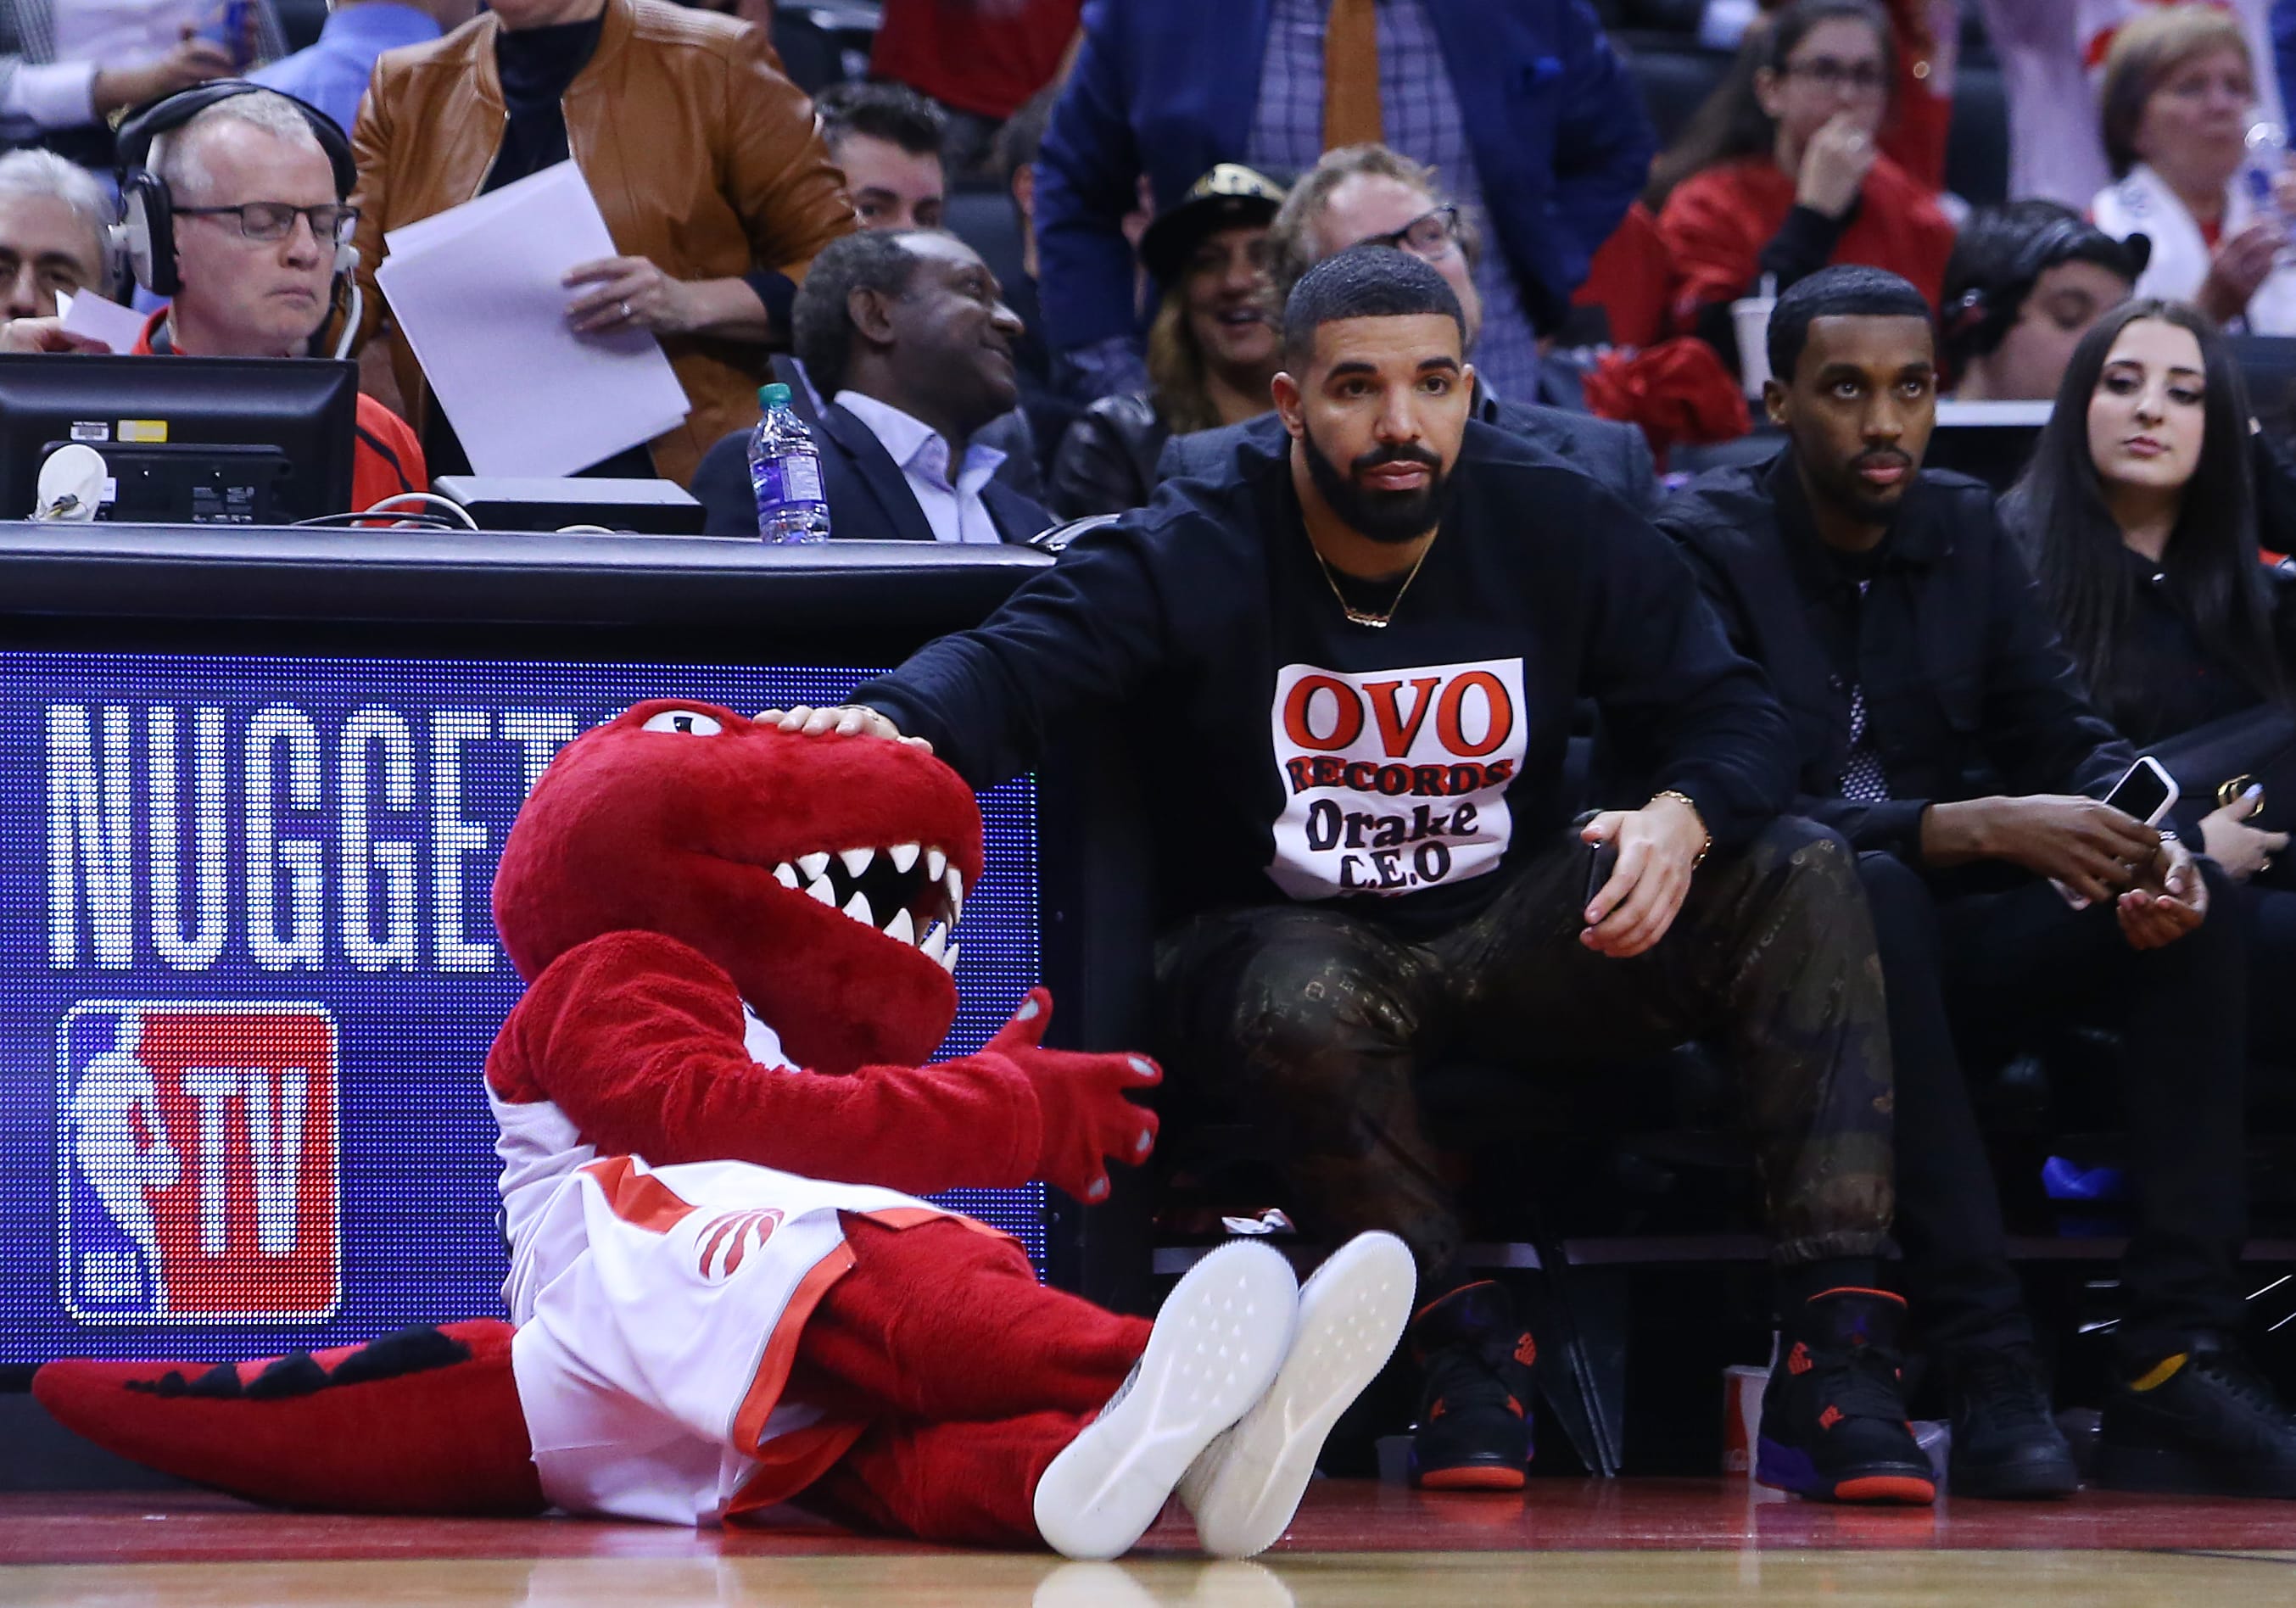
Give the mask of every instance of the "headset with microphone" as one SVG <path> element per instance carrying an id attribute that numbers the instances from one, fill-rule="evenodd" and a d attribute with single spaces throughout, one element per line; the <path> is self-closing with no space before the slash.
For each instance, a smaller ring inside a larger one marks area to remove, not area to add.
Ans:
<path id="1" fill-rule="evenodd" d="M 1943 308 L 1943 330 L 1951 347 L 1975 355 L 1989 354 L 1999 347 L 2016 321 L 2026 299 L 2043 273 L 2069 260 L 2090 260 L 2125 275 L 2133 284 L 2141 276 L 2151 258 L 2151 239 L 2138 233 L 2115 242 L 2093 223 L 2069 211 L 2063 217 L 2049 218 L 2023 239 L 1988 283 L 1975 284 L 1948 299 Z M 1972 246 L 1971 232 L 1965 231 L 1958 253 Z M 1990 226 L 2005 229 L 2011 226 L 2005 217 Z"/>
<path id="2" fill-rule="evenodd" d="M 331 164 L 338 201 L 348 201 L 357 185 L 357 167 L 350 143 L 338 124 L 323 111 L 292 95 L 242 79 L 218 79 L 174 94 L 139 109 L 122 122 L 117 134 L 122 220 L 114 228 L 118 249 L 127 259 L 136 283 L 155 295 L 172 298 L 183 289 L 174 242 L 175 209 L 164 180 L 148 168 L 152 146 L 160 136 L 178 129 L 211 107 L 249 94 L 274 95 L 293 106 L 305 119 Z M 334 242 L 335 301 L 340 305 L 348 290 L 348 306 L 332 356 L 346 358 L 360 322 L 362 299 L 355 277 L 360 252 L 348 242 Z"/>

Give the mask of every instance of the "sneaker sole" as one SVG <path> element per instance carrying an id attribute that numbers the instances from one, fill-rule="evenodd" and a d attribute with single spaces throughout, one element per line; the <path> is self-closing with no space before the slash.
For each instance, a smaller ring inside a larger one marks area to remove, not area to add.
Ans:
<path id="1" fill-rule="evenodd" d="M 1832 1499 L 1844 1503 L 1893 1504 L 1918 1505 L 1931 1505 L 1935 1499 L 1935 1481 L 1931 1479 L 1903 1476 L 1870 1476 L 1841 1481 L 1834 1488 Z"/>
<path id="2" fill-rule="evenodd" d="M 1936 1486 L 1933 1477 L 1900 1473 L 1857 1475 L 1828 1484 L 1818 1477 L 1808 1455 L 1763 1437 L 1759 1439 L 1754 1482 L 1813 1499 L 1857 1504 L 1934 1505 Z"/>
<path id="3" fill-rule="evenodd" d="M 1263 1396 L 1283 1360 L 1294 1330 L 1297 1285 L 1289 1263 L 1268 1245 L 1247 1242 L 1224 1246 L 1203 1258 L 1176 1286 L 1158 1313 L 1145 1349 L 1125 1388 L 1047 1466 L 1035 1490 L 1032 1511 L 1045 1542 L 1070 1559 L 1105 1560 L 1127 1552 L 1156 1519 L 1168 1496 L 1197 1456 Z"/>
<path id="4" fill-rule="evenodd" d="M 1286 1356 L 1267 1391 L 1210 1455 L 1202 1471 L 1192 1470 L 1185 1486 L 1203 1550 L 1222 1558 L 1249 1558 L 1274 1545 L 1289 1525 L 1334 1423 L 1391 1358 L 1411 1315 L 1416 1288 L 1415 1266 L 1403 1242 L 1390 1234 L 1370 1233 L 1357 1236 L 1332 1255 L 1299 1292 L 1297 1325 Z"/>
<path id="5" fill-rule="evenodd" d="M 1436 1491 L 1513 1491 L 1525 1489 L 1528 1473 L 1521 1467 L 1486 1464 L 1435 1469 L 1414 1474 L 1412 1482 L 1415 1489 Z"/>

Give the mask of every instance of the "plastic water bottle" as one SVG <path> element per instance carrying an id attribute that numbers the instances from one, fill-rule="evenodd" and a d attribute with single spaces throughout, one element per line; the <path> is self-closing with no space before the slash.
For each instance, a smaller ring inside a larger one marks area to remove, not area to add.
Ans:
<path id="1" fill-rule="evenodd" d="M 2246 155 L 2237 181 L 2244 186 L 2256 217 L 2278 224 L 2284 240 L 2276 259 L 2285 265 L 2296 252 L 2296 220 L 2284 214 L 2275 195 L 2274 178 L 2287 168 L 2287 132 L 2277 123 L 2260 121 L 2250 127 L 2245 135 Z"/>
<path id="2" fill-rule="evenodd" d="M 748 459 L 761 538 L 773 543 L 799 543 L 827 540 L 832 524 L 824 496 L 820 458 L 808 430 L 791 407 L 791 392 L 787 384 L 773 383 L 762 387 L 758 394 L 764 414 L 748 439 Z"/>

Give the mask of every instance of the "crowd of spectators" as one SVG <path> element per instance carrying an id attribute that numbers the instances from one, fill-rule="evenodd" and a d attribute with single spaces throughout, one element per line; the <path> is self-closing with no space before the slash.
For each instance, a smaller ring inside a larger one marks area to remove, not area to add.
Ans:
<path id="1" fill-rule="evenodd" d="M 1462 293 L 1487 405 L 1603 406 L 1669 443 L 1654 417 L 1714 377 L 1710 366 L 1686 380 L 1582 390 L 1572 302 L 1609 303 L 1647 346 L 1694 333 L 1733 357 L 1728 304 L 1779 257 L 1791 278 L 1894 218 L 1928 250 L 1947 229 L 1926 197 L 1777 208 L 1781 226 L 1728 242 L 1696 220 L 1732 215 L 1744 181 L 1784 159 L 1837 190 L 1872 160 L 1833 153 L 1849 124 L 1880 127 L 1889 97 L 1869 82 L 1899 42 L 1871 6 L 1802 4 L 1747 46 L 1746 67 L 1705 120 L 1764 149 L 1699 167 L 1656 216 L 1633 201 L 1652 178 L 1652 137 L 1634 78 L 1583 0 L 1441 13 L 1351 0 L 1326 26 L 1322 0 L 1275 5 L 1260 51 L 1186 52 L 1215 22 L 1112 4 L 1083 22 L 1074 0 L 1014 5 L 894 4 L 877 32 L 873 80 L 832 83 L 813 97 L 814 138 L 753 5 L 685 10 L 653 0 L 507 0 L 473 18 L 476 0 L 341 0 L 315 39 L 291 53 L 268 2 L 208 12 L 127 5 L 94 69 L 79 6 L 60 39 L 39 4 L 1 6 L 0 111 L 17 103 L 47 108 L 13 133 L 109 172 L 116 76 L 142 101 L 231 74 L 294 95 L 356 135 L 359 351 L 367 390 L 412 425 L 434 475 L 469 468 L 376 282 L 390 231 L 574 155 L 621 253 L 577 272 L 568 313 L 584 334 L 652 333 L 664 344 L 693 406 L 684 426 L 586 472 L 691 480 L 703 452 L 749 419 L 772 351 L 791 347 L 789 300 L 809 258 L 844 227 L 942 227 L 954 187 L 1002 179 L 1017 217 L 1018 254 L 989 257 L 1020 318 L 1021 407 L 988 438 L 1010 462 L 999 479 L 1062 514 L 1114 511 L 1145 499 L 1164 439 L 1264 412 L 1274 308 L 1286 283 L 1235 257 L 1223 280 L 1154 243 L 1189 236 L 1200 192 L 1249 171 L 1273 203 L 1331 152 L 1362 146 L 1362 176 L 1324 169 L 1340 220 L 1407 193 L 1429 198 L 1394 242 L 1427 258 Z M 1655 316 L 1629 317 L 1616 287 L 1631 281 Z M 8 340 L 19 349 L 66 344 L 28 330 Z M 1841 34 L 1857 61 L 1811 55 Z M 70 119 L 53 109 L 62 83 L 77 86 Z"/>
<path id="2" fill-rule="evenodd" d="M 713 535 L 756 532 L 745 453 L 760 385 L 780 379 L 815 434 L 835 538 L 1002 544 L 1104 515 L 980 631 L 946 640 L 807 729 L 922 734 L 977 783 L 1027 769 L 1068 719 L 1108 715 L 1190 752 L 1206 804 L 1160 876 L 1155 994 L 1177 1112 L 1254 1124 L 1309 1235 L 1393 1228 L 1419 1259 L 1417 1481 L 1434 1489 L 1520 1484 L 1533 1346 L 1502 1292 L 1472 1276 L 1456 1161 L 1424 1130 L 1414 1081 L 1442 1055 L 1603 1061 L 1702 1038 L 1731 1062 L 1759 1164 L 1787 1342 L 1769 1389 L 1763 1477 L 1835 1500 L 1928 1500 L 1895 1369 L 1902 1301 L 1877 1289 L 1894 1215 L 1912 1330 L 1948 1382 L 1957 1492 L 2046 1497 L 2074 1482 L 1967 1087 L 1971 1070 L 2023 1049 L 2037 1017 L 2116 1034 L 2136 1192 L 2104 1469 L 2128 1488 L 2296 1497 L 2296 1424 L 2243 1358 L 2235 1284 L 2248 1063 L 2296 1064 L 2294 860 L 2296 646 L 2288 577 L 2259 561 L 2296 545 L 2296 475 L 2245 391 L 2240 340 L 2296 334 L 2296 199 L 2270 40 L 2296 37 L 2296 4 L 2100 0 L 1822 1 L 1703 8 L 1708 54 L 1734 53 L 1663 150 L 1631 53 L 1589 0 L 886 0 L 866 79 L 800 87 L 758 0 L 338 0 L 316 39 L 291 54 L 272 0 L 0 0 L 0 349 L 70 357 L 58 293 L 143 297 L 142 354 L 361 357 L 359 506 L 471 464 L 377 279 L 394 231 L 571 159 L 596 200 L 616 251 L 565 276 L 563 316 L 579 336 L 660 341 L 690 406 L 682 423 L 585 472 L 689 485 Z M 2013 491 L 1923 468 L 1940 397 L 2053 405 Z M 1974 207 L 1946 187 L 1956 68 L 1981 37 L 2011 88 L 2006 200 Z M 2143 751 L 2177 778 L 2177 810 L 2143 821 L 2100 801 Z"/>
<path id="3" fill-rule="evenodd" d="M 1676 135 L 1660 151 L 1632 54 L 1655 45 L 1647 11 L 1696 23 L 1699 6 L 1622 0 L 1486 0 L 1455 10 L 1367 0 L 1270 0 L 1255 40 L 1226 38 L 1225 15 L 1135 0 L 894 1 L 875 29 L 869 74 L 801 94 L 781 69 L 769 6 L 599 0 L 335 0 L 316 37 L 291 53 L 275 0 L 74 4 L 15 0 L 0 6 L 0 136 L 114 173 L 119 116 L 168 94 L 231 77 L 291 94 L 357 135 L 360 348 L 369 390 L 414 426 L 434 473 L 467 465 L 375 283 L 388 231 L 574 155 L 621 252 L 569 285 L 577 327 L 602 337 L 642 329 L 662 340 L 694 406 L 685 427 L 591 471 L 691 480 L 702 452 L 750 416 L 770 352 L 791 348 L 790 299 L 809 258 L 844 228 L 942 228 L 955 192 L 1002 182 L 1017 216 L 1018 254 L 988 257 L 1020 320 L 1021 416 L 992 439 L 1016 462 L 1003 478 L 1062 515 L 1117 511 L 1149 496 L 1162 441 L 1264 411 L 1273 324 L 1288 274 L 1249 268 L 1233 228 L 1197 240 L 1203 194 L 1247 172 L 1275 203 L 1315 169 L 1343 219 L 1382 188 L 1434 198 L 1394 240 L 1451 276 L 1468 315 L 1481 393 L 1496 403 L 1592 408 L 1641 426 L 1660 449 L 1735 434 L 1737 415 L 1709 404 L 1741 363 L 1732 308 L 1836 262 L 1883 267 L 1910 279 L 1945 317 L 1949 381 L 1986 397 L 1994 349 L 2036 347 L 2045 322 L 2071 340 L 2118 269 L 2091 246 L 2041 269 L 2054 283 L 2014 324 L 1951 310 L 1968 288 L 1948 283 L 1956 240 L 2014 258 L 2045 231 L 2039 201 L 2069 202 L 2134 255 L 2138 293 L 2189 300 L 2235 332 L 2296 330 L 2296 275 L 2278 232 L 2296 190 L 2267 133 L 2280 116 L 2271 5 L 2087 0 L 1931 4 L 1905 0 L 1808 0 L 1706 7 L 1698 38 L 1735 49 L 1703 106 L 1659 111 Z M 1956 66 L 1972 48 L 1989 52 L 2009 86 L 2008 209 L 1976 213 L 1943 187 Z M 1358 146 L 1363 170 L 1350 181 L 1326 159 Z M 1960 324 L 1978 325 L 1964 381 Z M 1189 262 L 1148 240 L 1186 240 Z"/>

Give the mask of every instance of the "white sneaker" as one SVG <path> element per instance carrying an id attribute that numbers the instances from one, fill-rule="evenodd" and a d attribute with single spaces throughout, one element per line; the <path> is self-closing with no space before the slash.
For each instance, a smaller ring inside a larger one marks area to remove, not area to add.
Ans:
<path id="1" fill-rule="evenodd" d="M 1034 1493 L 1034 1514 L 1040 1534 L 1052 1547 L 1072 1559 L 1109 1559 L 1128 1551 L 1155 1520 L 1177 1481 L 1207 1446 L 1266 1393 L 1290 1347 L 1298 1305 L 1296 1278 L 1284 1257 L 1263 1243 L 1239 1241 L 1210 1252 L 1179 1281 L 1160 1310 L 1143 1355 L 1126 1382 L 1095 1419 L 1049 1464 Z"/>
<path id="2" fill-rule="evenodd" d="M 1299 1291 L 1297 1320 L 1290 1350 L 1267 1393 L 1231 1430 L 1213 1441 L 1183 1476 L 1177 1492 L 1194 1517 L 1201 1546 L 1218 1557 L 1252 1557 L 1279 1539 L 1296 1512 L 1325 1440 L 1341 1414 L 1375 1377 L 1395 1350 L 1414 1309 L 1416 1271 L 1406 1246 L 1393 1235 L 1376 1232 L 1359 1235 L 1334 1252 Z"/>

